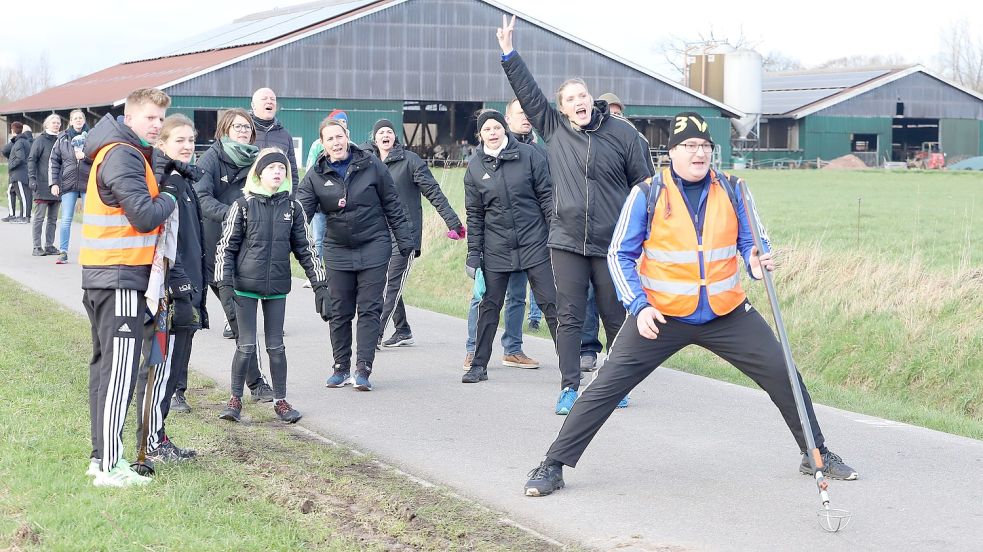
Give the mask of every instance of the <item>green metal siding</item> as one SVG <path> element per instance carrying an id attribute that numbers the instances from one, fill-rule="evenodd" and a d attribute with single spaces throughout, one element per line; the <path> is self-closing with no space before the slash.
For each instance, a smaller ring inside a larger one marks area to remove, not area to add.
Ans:
<path id="1" fill-rule="evenodd" d="M 892 118 L 829 117 L 819 116 L 807 116 L 800 124 L 799 145 L 806 159 L 820 159 L 829 160 L 851 153 L 851 134 L 876 134 L 878 138 L 878 151 L 880 156 L 889 155 L 892 136 Z"/>
<path id="2" fill-rule="evenodd" d="M 326 99 L 290 98 L 279 97 L 277 118 L 293 137 L 303 139 L 301 157 L 306 159 L 306 153 L 312 141 L 317 139 L 317 130 L 322 120 L 334 109 L 342 109 L 348 116 L 350 136 L 352 141 L 359 144 L 369 139 L 372 127 L 377 120 L 383 118 L 389 119 L 400 129 L 402 125 L 403 103 L 398 101 L 351 100 Z M 170 113 L 186 113 L 190 118 L 195 110 L 217 110 L 241 107 L 249 110 L 251 97 L 233 97 L 173 96 Z"/>
<path id="3" fill-rule="evenodd" d="M 940 142 L 941 150 L 946 154 L 947 158 L 973 156 L 981 155 L 981 121 L 965 119 L 940 119 Z"/>

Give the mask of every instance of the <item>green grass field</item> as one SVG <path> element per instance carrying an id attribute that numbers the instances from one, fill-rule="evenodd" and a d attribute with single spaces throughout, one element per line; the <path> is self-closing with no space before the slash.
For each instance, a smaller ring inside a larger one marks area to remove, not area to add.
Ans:
<path id="1" fill-rule="evenodd" d="M 192 414 L 175 414 L 168 427 L 176 443 L 197 448 L 201 456 L 194 463 L 159 466 L 154 482 L 144 488 L 104 489 L 94 488 L 85 473 L 90 450 L 86 360 L 91 352 L 88 324 L 84 317 L 53 305 L 49 299 L 29 291 L 1 275 L 0 360 L 3 382 L 0 386 L 0 550 L 319 550 L 343 552 L 354 550 L 559 550 L 501 521 L 496 514 L 449 495 L 440 488 L 426 488 L 375 462 L 373 458 L 325 444 L 276 420 L 271 408 L 248 406 L 250 422 L 237 424 L 219 423 L 217 413 L 227 394 L 212 383 L 192 375 L 188 399 L 196 406 Z M 125 451 L 133 451 L 133 428 L 125 428 Z"/>
<path id="2" fill-rule="evenodd" d="M 983 439 L 983 190 L 983 174 L 909 171 L 821 171 L 742 171 L 748 182 L 778 255 L 776 283 L 795 358 L 817 402 Z M 471 283 L 463 270 L 466 246 L 443 238 L 445 226 L 429 205 L 425 205 L 424 254 L 415 264 L 405 296 L 410 304 L 461 317 L 466 316 Z M 746 385 L 753 384 L 731 366 L 692 346 L 669 361 L 673 368 Z M 457 212 L 463 216 L 463 170 L 433 170 Z M 753 303 L 770 319 L 770 311 L 762 284 L 744 282 Z M 536 336 L 549 337 L 543 329 Z"/>

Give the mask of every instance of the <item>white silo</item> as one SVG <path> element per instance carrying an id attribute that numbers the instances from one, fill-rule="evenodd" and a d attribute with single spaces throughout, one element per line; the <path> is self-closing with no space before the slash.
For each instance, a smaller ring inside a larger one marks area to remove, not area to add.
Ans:
<path id="1" fill-rule="evenodd" d="M 762 109 L 762 88 L 763 60 L 760 54 L 752 50 L 736 50 L 725 55 L 724 72 L 724 93 L 723 102 L 745 113 L 745 117 L 738 119 L 732 119 L 732 123 L 740 139 L 747 139 L 749 133 L 756 125 L 761 115 Z"/>

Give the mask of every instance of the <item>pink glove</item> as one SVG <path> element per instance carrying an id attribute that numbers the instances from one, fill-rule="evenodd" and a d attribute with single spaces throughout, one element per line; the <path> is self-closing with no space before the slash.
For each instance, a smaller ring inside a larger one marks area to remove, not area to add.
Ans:
<path id="1" fill-rule="evenodd" d="M 447 233 L 447 237 L 453 240 L 458 240 L 465 239 L 467 231 L 465 226 L 462 226 L 455 230 L 449 230 Z"/>

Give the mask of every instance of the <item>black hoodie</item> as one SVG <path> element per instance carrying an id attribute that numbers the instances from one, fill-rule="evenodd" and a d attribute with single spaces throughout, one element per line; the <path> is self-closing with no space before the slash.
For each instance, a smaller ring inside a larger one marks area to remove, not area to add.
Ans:
<path id="1" fill-rule="evenodd" d="M 107 113 L 95 126 L 87 138 L 84 151 L 86 158 L 92 163 L 99 151 L 109 144 L 118 142 L 131 145 L 114 147 L 104 158 L 95 179 L 93 189 L 87 189 L 85 193 L 97 193 L 104 204 L 114 207 L 121 207 L 130 224 L 139 232 L 151 232 L 164 222 L 176 206 L 175 199 L 167 194 L 160 194 L 155 198 L 150 196 L 145 177 L 145 163 L 151 162 L 152 148 L 143 145 L 139 137 L 128 127 Z M 143 291 L 147 289 L 150 272 L 150 264 L 137 266 L 118 265 L 112 266 L 82 266 L 82 289 L 133 289 Z"/>
<path id="2" fill-rule="evenodd" d="M 549 104 L 549 100 L 538 86 L 518 52 L 514 52 L 502 65 L 512 88 L 530 122 L 546 142 L 553 190 L 554 216 L 550 230 L 549 247 L 589 256 L 606 256 L 619 214 L 633 184 L 655 174 L 651 158 L 636 129 L 625 119 L 611 116 L 605 101 L 595 101 L 590 123 L 582 128 L 575 128 L 566 117 Z"/>

